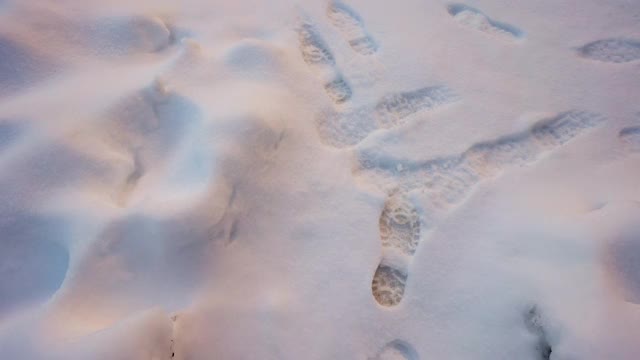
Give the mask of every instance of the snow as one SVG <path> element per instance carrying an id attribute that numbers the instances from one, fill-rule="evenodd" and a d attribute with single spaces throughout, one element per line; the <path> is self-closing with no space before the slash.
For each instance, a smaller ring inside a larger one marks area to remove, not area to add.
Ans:
<path id="1" fill-rule="evenodd" d="M 523 359 L 638 359 L 640 355 L 640 112 L 640 3 L 633 1 L 471 0 L 463 4 L 434 0 L 376 1 L 174 1 L 33 1 L 1 0 L 0 9 L 0 349 L 2 359 L 318 359 Z"/>

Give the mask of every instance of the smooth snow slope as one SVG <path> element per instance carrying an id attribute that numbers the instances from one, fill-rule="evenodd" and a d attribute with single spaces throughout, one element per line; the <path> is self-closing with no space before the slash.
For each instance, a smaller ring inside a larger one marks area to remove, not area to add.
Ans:
<path id="1" fill-rule="evenodd" d="M 176 0 L 138 1 L 0 0 L 0 358 L 5 359 L 232 359 L 400 359 L 636 360 L 640 356 L 640 1 L 475 0 L 463 3 L 433 0 L 379 1 L 232 1 Z"/>

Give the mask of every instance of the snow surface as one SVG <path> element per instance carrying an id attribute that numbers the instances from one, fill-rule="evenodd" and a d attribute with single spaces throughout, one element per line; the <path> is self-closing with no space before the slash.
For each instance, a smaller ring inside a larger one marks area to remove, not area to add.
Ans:
<path id="1" fill-rule="evenodd" d="M 640 3 L 636 0 L 470 0 L 465 4 L 434 0 L 254 1 L 154 0 L 142 1 L 0 0 L 0 359 L 319 359 L 397 359 L 639 360 L 640 354 Z"/>

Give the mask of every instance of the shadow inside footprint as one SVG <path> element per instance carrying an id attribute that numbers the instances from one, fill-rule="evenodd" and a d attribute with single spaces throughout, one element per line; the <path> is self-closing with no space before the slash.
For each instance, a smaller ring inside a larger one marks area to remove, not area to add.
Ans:
<path id="1" fill-rule="evenodd" d="M 599 40 L 589 43 L 579 48 L 578 51 L 579 55 L 588 59 L 602 62 L 613 63 L 624 63 L 634 61 L 640 59 L 640 41 L 631 39 L 619 38 L 612 38 Z"/>
<path id="2" fill-rule="evenodd" d="M 349 100 L 352 96 L 352 92 L 351 88 L 341 75 L 338 75 L 338 77 L 331 81 L 325 84 L 325 90 L 329 96 L 335 103 L 340 104 L 345 102 Z"/>
<path id="3" fill-rule="evenodd" d="M 369 360 L 419 360 L 418 354 L 415 350 L 410 344 L 405 341 L 401 340 L 393 340 L 384 346 L 378 354 Z"/>
<path id="4" fill-rule="evenodd" d="M 634 153 L 636 152 L 640 152 L 640 125 L 635 127 L 628 127 L 621 130 L 618 134 L 618 138 L 622 144 L 623 144 L 627 151 Z"/>
<path id="5" fill-rule="evenodd" d="M 512 25 L 494 20 L 479 10 L 464 4 L 456 3 L 447 6 L 447 12 L 459 22 L 484 32 L 503 33 L 518 39 L 524 37 L 524 32 L 516 27 Z"/>
<path id="6" fill-rule="evenodd" d="M 319 34 L 315 27 L 307 23 L 303 23 L 298 30 L 299 49 L 303 59 L 308 65 L 320 65 L 335 66 L 336 64 L 334 57 L 328 46 Z"/>
<path id="7" fill-rule="evenodd" d="M 386 265 L 380 264 L 375 272 L 372 283 L 372 293 L 377 302 L 381 305 L 389 307 L 394 306 L 400 303 L 404 294 L 404 292 L 407 276 L 408 275 L 399 270 Z"/>
<path id="8" fill-rule="evenodd" d="M 386 202 L 379 221 L 380 234 L 383 246 L 397 249 L 407 255 L 414 255 L 420 238 L 420 224 L 417 211 L 412 205 L 407 197 L 402 194 L 397 194 L 389 197 Z"/>

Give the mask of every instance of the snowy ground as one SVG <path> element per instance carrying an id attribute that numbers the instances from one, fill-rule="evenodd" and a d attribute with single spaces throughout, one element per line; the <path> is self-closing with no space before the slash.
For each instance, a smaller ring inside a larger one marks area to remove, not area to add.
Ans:
<path id="1" fill-rule="evenodd" d="M 637 360 L 640 355 L 640 2 L 636 0 L 471 0 L 465 4 L 434 0 L 328 2 L 163 0 L 154 1 L 0 0 L 0 358 L 5 359 L 232 359 L 380 359 Z"/>

